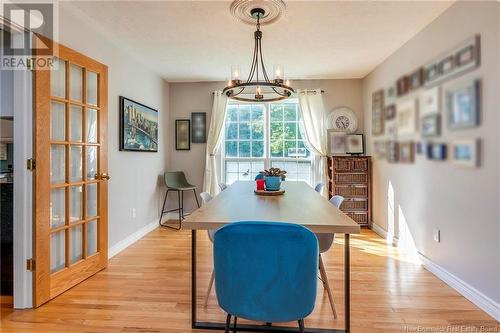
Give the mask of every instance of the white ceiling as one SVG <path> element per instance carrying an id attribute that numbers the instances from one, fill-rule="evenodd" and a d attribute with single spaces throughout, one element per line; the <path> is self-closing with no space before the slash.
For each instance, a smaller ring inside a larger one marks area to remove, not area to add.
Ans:
<path id="1" fill-rule="evenodd" d="M 269 71 L 275 63 L 284 64 L 287 77 L 292 79 L 341 78 L 359 78 L 363 77 L 448 8 L 453 2 L 445 1 L 286 1 L 287 9 L 284 17 L 275 23 L 262 27 L 264 59 Z M 154 70 L 168 81 L 207 81 L 228 79 L 231 65 L 240 65 L 243 75 L 248 74 L 253 48 L 253 35 L 254 27 L 237 21 L 229 12 L 230 1 L 90 1 L 63 4 L 86 15 L 103 32 L 145 64 L 154 64 Z"/>

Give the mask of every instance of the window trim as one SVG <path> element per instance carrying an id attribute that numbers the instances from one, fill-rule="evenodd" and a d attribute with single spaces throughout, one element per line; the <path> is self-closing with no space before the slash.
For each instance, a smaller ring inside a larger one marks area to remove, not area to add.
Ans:
<path id="1" fill-rule="evenodd" d="M 224 120 L 222 131 L 223 138 L 221 142 L 220 157 L 220 178 L 224 184 L 227 182 L 226 175 L 226 162 L 264 162 L 264 168 L 269 169 L 273 162 L 309 162 L 310 164 L 309 184 L 313 181 L 314 160 L 314 156 L 311 152 L 308 158 L 273 157 L 271 156 L 270 145 L 270 113 L 272 104 L 298 104 L 298 112 L 300 112 L 300 107 L 297 98 L 293 98 L 285 101 L 266 103 L 262 103 L 265 109 L 264 114 L 264 134 L 263 138 L 264 142 L 264 157 L 225 157 L 225 146 L 226 120 Z M 227 107 L 234 105 L 239 105 L 246 104 L 251 105 L 256 103 L 234 102 L 228 102 Z M 305 137 L 302 141 L 306 141 Z"/>

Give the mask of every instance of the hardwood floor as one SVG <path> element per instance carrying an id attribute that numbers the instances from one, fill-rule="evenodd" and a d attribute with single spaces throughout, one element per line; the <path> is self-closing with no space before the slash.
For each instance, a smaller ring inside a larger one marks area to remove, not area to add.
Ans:
<path id="1" fill-rule="evenodd" d="M 73 332 L 77 333 L 122 332 L 203 332 L 191 329 L 190 318 L 190 232 L 156 229 L 146 236 L 110 260 L 109 267 L 36 310 L 14 310 L 2 305 L 1 332 Z M 351 238 L 352 318 L 352 333 L 410 332 L 414 329 L 444 328 L 450 325 L 465 326 L 464 332 L 481 332 L 481 326 L 488 327 L 490 332 L 500 332 L 499 323 L 494 320 L 416 263 L 399 253 L 397 249 L 386 245 L 385 241 L 369 230 L 363 230 L 362 234 Z M 305 321 L 307 327 L 343 327 L 342 237 L 338 237 L 335 247 L 323 256 L 340 319 L 334 321 L 326 293 L 319 282 L 316 310 Z M 198 296 L 198 315 L 200 320 L 206 318 L 222 320 L 225 316 L 218 308 L 213 293 L 206 308 L 202 306 L 211 271 L 211 245 L 205 232 L 200 232 L 198 258 L 199 271 Z"/>

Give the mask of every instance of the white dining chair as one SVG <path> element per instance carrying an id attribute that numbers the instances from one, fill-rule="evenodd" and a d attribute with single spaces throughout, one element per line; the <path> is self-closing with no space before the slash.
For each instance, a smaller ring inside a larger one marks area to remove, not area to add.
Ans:
<path id="1" fill-rule="evenodd" d="M 204 303 L 204 306 L 206 306 L 208 302 L 208 301 L 214 281 L 214 272 L 212 269 L 212 271 L 207 292 Z M 211 201 L 213 197 L 208 193 L 206 192 L 199 193 L 202 200 L 202 204 L 204 205 Z M 208 230 L 208 234 L 209 240 L 213 243 L 214 239 L 214 235 L 216 231 L 217 230 Z M 226 186 L 223 184 L 219 184 L 219 186 L 222 185 Z"/>
<path id="2" fill-rule="evenodd" d="M 324 186 L 325 185 L 321 182 L 320 182 L 316 184 L 315 188 L 314 188 L 316 192 L 321 193 Z"/>
<path id="3" fill-rule="evenodd" d="M 318 239 L 320 256 L 319 254 L 319 269 L 322 283 L 324 288 L 327 293 L 329 300 L 335 319 L 337 319 L 337 314 L 334 300 L 333 295 L 330 288 L 326 271 L 322 258 L 321 254 L 329 250 L 334 243 L 335 235 L 334 233 L 315 233 Z M 344 197 L 337 195 L 330 198 L 330 202 L 339 209 L 344 199 Z"/>
<path id="4" fill-rule="evenodd" d="M 218 184 L 220 191 L 225 191 L 223 190 L 227 189 L 227 185 L 224 183 L 220 183 Z"/>

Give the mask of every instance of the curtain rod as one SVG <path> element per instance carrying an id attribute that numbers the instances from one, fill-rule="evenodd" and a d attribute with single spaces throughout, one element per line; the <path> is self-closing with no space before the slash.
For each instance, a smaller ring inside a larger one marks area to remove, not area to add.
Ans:
<path id="1" fill-rule="evenodd" d="M 317 90 L 304 90 L 308 93 L 314 92 Z M 322 89 L 321 92 L 322 94 L 326 92 Z M 212 95 L 216 93 L 214 92 L 212 92 Z"/>

